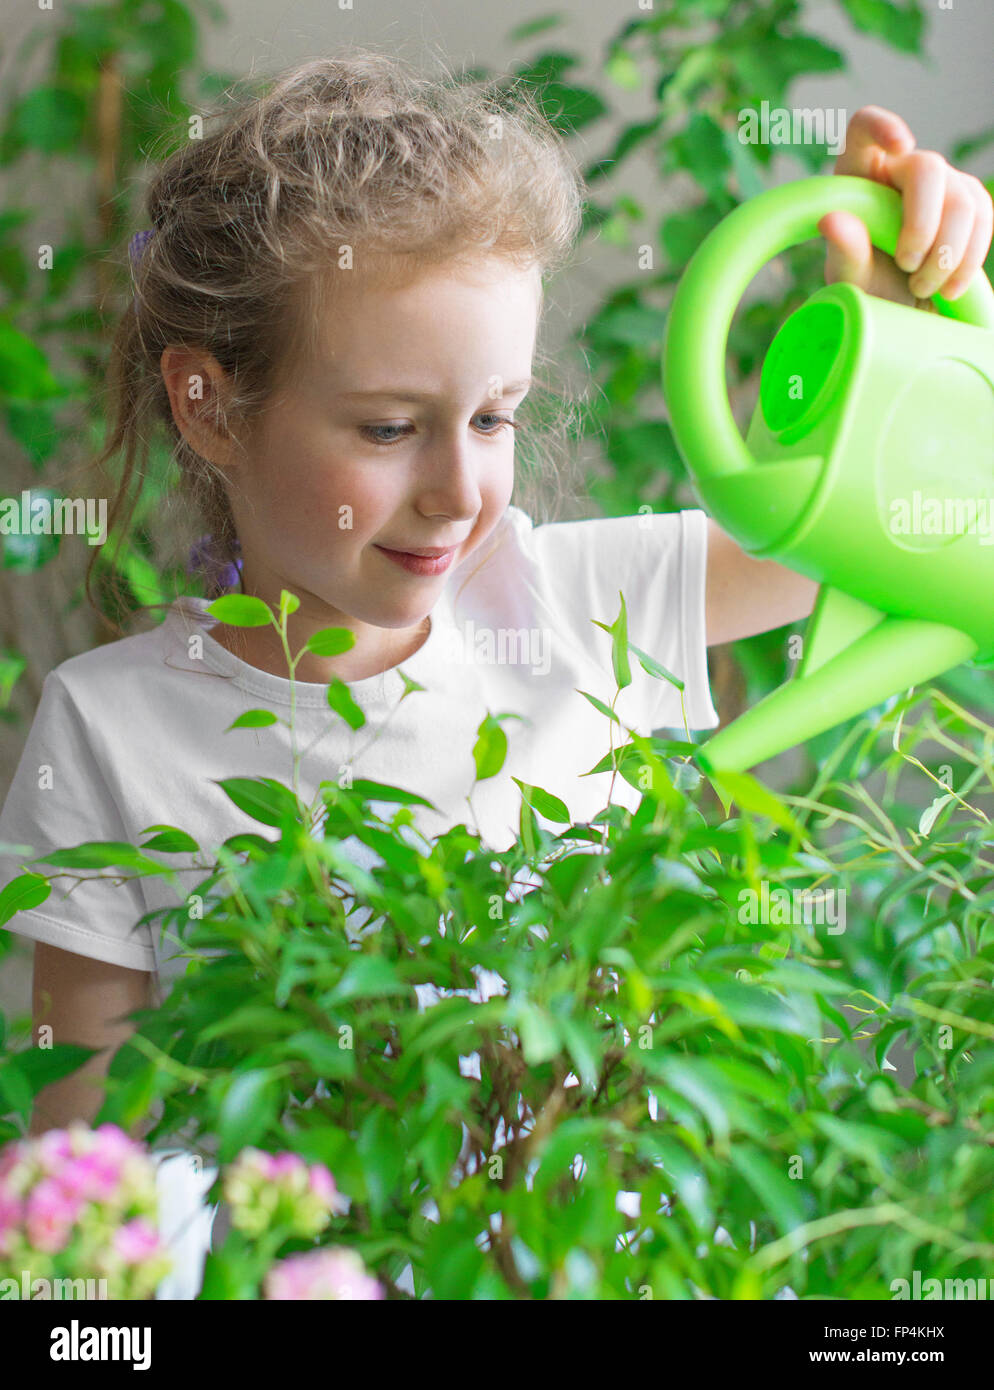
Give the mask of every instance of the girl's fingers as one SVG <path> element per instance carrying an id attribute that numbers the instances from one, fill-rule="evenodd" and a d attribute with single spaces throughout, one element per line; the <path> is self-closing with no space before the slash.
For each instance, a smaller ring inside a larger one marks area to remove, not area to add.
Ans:
<path id="1" fill-rule="evenodd" d="M 942 288 L 943 297 L 956 298 L 967 289 L 984 263 L 989 249 L 994 228 L 994 204 L 988 191 L 980 181 L 969 175 L 960 175 L 974 203 L 975 215 L 971 233 L 959 267 Z"/>
<path id="2" fill-rule="evenodd" d="M 867 229 L 860 219 L 845 211 L 835 211 L 822 217 L 817 224 L 818 230 L 826 241 L 825 283 L 829 284 L 841 281 L 852 283 L 869 292 L 873 269 L 873 249 Z"/>
<path id="3" fill-rule="evenodd" d="M 942 156 L 934 151 L 916 151 L 890 162 L 889 179 L 902 195 L 902 223 L 895 251 L 895 259 L 902 270 L 909 273 L 918 271 L 934 247 L 942 218 L 947 191 L 947 170 L 952 173 Z"/>
<path id="4" fill-rule="evenodd" d="M 968 288 L 988 253 L 994 228 L 994 203 L 981 181 L 952 167 L 936 152 L 915 149 L 914 137 L 901 117 L 880 107 L 866 106 L 857 111 L 848 124 L 845 149 L 835 162 L 835 173 L 866 177 L 893 187 L 902 195 L 902 223 L 893 260 L 872 248 L 862 223 L 845 213 L 833 213 L 819 221 L 819 230 L 827 241 L 825 282 L 846 280 L 873 294 L 908 304 L 941 292 L 945 298 L 956 298 Z"/>
<path id="5" fill-rule="evenodd" d="M 915 139 L 907 125 L 900 116 L 883 108 L 871 105 L 861 108 L 854 114 L 847 127 L 845 149 L 837 158 L 834 168 L 834 173 L 865 177 L 887 182 L 886 164 L 888 156 L 903 156 L 914 150 Z"/>
<path id="6" fill-rule="evenodd" d="M 825 283 L 844 281 L 856 285 L 868 294 L 913 306 L 915 298 L 908 287 L 908 278 L 885 253 L 873 247 L 865 226 L 860 219 L 849 213 L 840 211 L 828 214 L 819 221 L 818 230 L 826 240 Z"/>
<path id="7" fill-rule="evenodd" d="M 921 298 L 929 297 L 941 288 L 959 269 L 971 237 L 976 216 L 975 201 L 965 188 L 954 170 L 950 170 L 940 222 L 931 251 L 919 268 L 910 278 L 909 286 L 914 294 Z"/>

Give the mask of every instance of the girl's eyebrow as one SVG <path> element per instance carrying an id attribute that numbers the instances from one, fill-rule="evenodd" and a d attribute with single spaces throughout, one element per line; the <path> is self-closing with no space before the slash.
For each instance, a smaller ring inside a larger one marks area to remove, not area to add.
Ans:
<path id="1" fill-rule="evenodd" d="M 351 399 L 374 398 L 413 401 L 430 401 L 436 398 L 433 393 L 412 391 L 401 389 L 373 389 L 373 390 L 342 392 L 338 393 L 339 399 Z M 496 399 L 527 390 L 533 382 L 531 377 L 503 385 L 501 393 Z"/>

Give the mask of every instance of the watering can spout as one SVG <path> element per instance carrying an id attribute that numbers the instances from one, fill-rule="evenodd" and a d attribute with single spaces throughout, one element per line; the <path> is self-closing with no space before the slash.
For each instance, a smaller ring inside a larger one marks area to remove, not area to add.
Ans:
<path id="1" fill-rule="evenodd" d="M 803 676 L 799 673 L 705 743 L 698 756 L 705 768 L 714 773 L 743 771 L 860 713 L 898 692 L 929 680 L 975 655 L 978 644 L 964 632 L 939 624 L 880 615 L 880 621 L 825 663 Z M 823 590 L 822 602 L 839 591 Z"/>

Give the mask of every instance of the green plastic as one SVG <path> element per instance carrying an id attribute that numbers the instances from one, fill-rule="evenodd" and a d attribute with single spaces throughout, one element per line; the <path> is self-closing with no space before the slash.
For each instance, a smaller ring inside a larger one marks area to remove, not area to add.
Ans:
<path id="1" fill-rule="evenodd" d="M 702 761 L 715 772 L 745 770 L 973 657 L 984 663 L 994 659 L 994 291 L 982 270 L 956 301 L 934 296 L 935 315 L 877 298 L 845 282 L 821 288 L 782 324 L 763 363 L 759 399 L 744 441 L 735 424 L 725 386 L 725 353 L 732 316 L 748 284 L 765 263 L 788 247 L 818 236 L 817 222 L 830 211 L 845 210 L 861 218 L 875 246 L 893 256 L 901 221 L 901 198 L 893 189 L 860 177 L 812 177 L 768 191 L 738 207 L 711 232 L 686 267 L 669 313 L 663 357 L 663 385 L 674 435 L 704 509 L 751 554 L 779 562 L 821 584 L 804 638 L 804 655 L 791 679 L 701 746 Z"/>

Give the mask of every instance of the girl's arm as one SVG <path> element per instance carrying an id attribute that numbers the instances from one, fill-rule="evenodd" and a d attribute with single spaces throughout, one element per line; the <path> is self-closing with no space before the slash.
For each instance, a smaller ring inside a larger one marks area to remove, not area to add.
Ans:
<path id="1" fill-rule="evenodd" d="M 864 223 L 847 212 L 832 212 L 821 219 L 817 227 L 827 243 L 825 282 L 844 280 L 873 295 L 910 305 L 939 291 L 951 300 L 963 293 L 982 266 L 991 243 L 994 212 L 991 196 L 978 178 L 953 168 L 937 152 L 916 150 L 914 136 L 900 116 L 873 105 L 857 110 L 847 126 L 845 149 L 835 162 L 834 174 L 869 178 L 895 188 L 902 194 L 902 225 L 894 259 L 872 246 Z M 760 561 L 750 556 L 711 519 L 708 532 L 706 619 L 708 646 L 732 641 L 797 620 L 810 614 L 817 591 L 815 582 L 771 560 Z"/>
<path id="2" fill-rule="evenodd" d="M 705 617 L 707 646 L 714 646 L 740 639 L 807 617 L 812 610 L 819 586 L 817 582 L 770 559 L 759 560 L 746 552 L 710 517 L 708 526 Z"/>
<path id="3" fill-rule="evenodd" d="M 149 1007 L 151 972 L 125 968 L 36 941 L 34 948 L 32 1004 L 34 1042 L 42 1025 L 51 1026 L 53 1043 L 71 1043 L 103 1049 L 75 1073 L 44 1088 L 36 1098 L 28 1133 L 35 1136 L 78 1119 L 90 1124 L 103 1103 L 104 1093 L 98 1081 L 105 1076 L 114 1051 L 134 1032 L 135 1024 L 122 1017 L 137 1009 Z M 132 1138 L 141 1138 L 140 1123 L 132 1131 Z"/>

